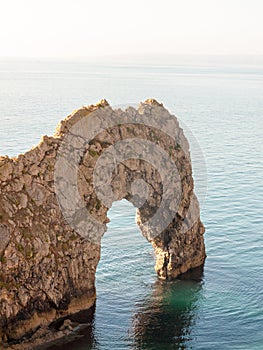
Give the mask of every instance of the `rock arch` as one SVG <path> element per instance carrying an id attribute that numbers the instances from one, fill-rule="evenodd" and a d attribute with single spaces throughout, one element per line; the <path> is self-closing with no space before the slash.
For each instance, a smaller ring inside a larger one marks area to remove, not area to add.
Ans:
<path id="1" fill-rule="evenodd" d="M 3 341 L 19 340 L 24 336 L 32 333 L 42 324 L 49 324 L 55 320 L 65 318 L 82 310 L 91 308 L 95 301 L 95 274 L 100 255 L 99 239 L 106 229 L 108 209 L 114 200 L 127 199 L 139 208 L 137 212 L 137 221 L 143 234 L 153 245 L 156 255 L 156 271 L 160 279 L 172 279 L 192 268 L 202 265 L 205 258 L 205 252 L 203 236 L 204 228 L 200 220 L 199 206 L 193 190 L 192 170 L 187 141 L 176 119 L 160 104 L 152 99 L 140 104 L 138 109 L 114 110 L 103 99 L 99 104 L 81 108 L 75 111 L 60 123 L 53 137 L 44 136 L 38 145 L 26 153 L 14 158 L 0 157 L 0 334 Z M 89 142 L 80 134 L 86 127 L 82 120 L 88 120 L 95 115 L 95 120 L 100 120 L 100 127 Z M 77 191 L 82 205 L 72 216 L 68 215 L 72 205 L 79 205 L 70 195 Z M 80 153 L 80 159 L 76 157 L 77 171 L 71 163 L 76 148 Z M 87 212 L 96 220 L 93 226 L 87 220 Z M 69 180 L 71 172 L 77 175 L 73 183 Z M 162 125 L 166 123 L 172 129 L 170 134 Z M 109 121 L 113 117 L 120 122 L 111 125 Z M 81 129 L 77 135 L 73 132 L 76 125 Z M 158 121 L 159 128 L 153 125 L 154 120 Z M 71 142 L 66 141 L 69 134 Z M 171 117 L 175 125 L 170 124 Z M 112 162 L 114 166 L 108 171 Z M 87 234 L 83 235 L 83 229 Z"/>

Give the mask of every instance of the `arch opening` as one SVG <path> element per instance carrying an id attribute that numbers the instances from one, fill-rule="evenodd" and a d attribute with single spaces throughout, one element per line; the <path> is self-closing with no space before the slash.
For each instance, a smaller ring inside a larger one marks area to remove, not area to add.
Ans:
<path id="1" fill-rule="evenodd" d="M 127 200 L 115 201 L 108 213 L 111 222 L 107 224 L 107 230 L 102 238 L 101 249 L 101 255 L 96 272 L 96 288 L 97 296 L 94 327 L 94 336 L 101 345 L 114 342 L 118 343 L 125 337 L 129 337 L 128 332 L 132 327 L 132 318 L 135 304 L 140 300 L 144 300 L 148 294 L 149 284 L 153 285 L 156 278 L 153 267 L 154 265 L 154 252 L 151 245 L 141 233 L 135 221 L 135 216 L 136 208 Z M 132 340 L 126 339 L 125 342 Z"/>
<path id="2" fill-rule="evenodd" d="M 116 283 L 117 289 L 120 281 L 124 284 L 126 278 L 126 285 L 127 283 L 127 279 L 132 279 L 132 272 L 133 268 L 140 273 L 136 276 L 147 276 L 148 274 L 155 277 L 153 270 L 155 255 L 151 245 L 148 241 L 142 234 L 136 222 L 136 209 L 133 204 L 125 199 L 122 200 L 114 202 L 108 213 L 110 221 L 107 225 L 107 230 L 102 238 L 101 247 L 101 254 L 99 263 L 96 272 L 96 283 L 102 282 L 104 284 L 108 277 L 112 282 L 112 278 Z M 99 281 L 99 280 L 102 276 L 103 281 Z"/>

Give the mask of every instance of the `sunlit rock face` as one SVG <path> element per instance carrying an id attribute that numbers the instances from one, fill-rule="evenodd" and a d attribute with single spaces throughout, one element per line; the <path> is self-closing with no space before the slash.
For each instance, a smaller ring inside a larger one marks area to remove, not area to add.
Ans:
<path id="1" fill-rule="evenodd" d="M 176 119 L 160 104 L 154 100 L 148 100 L 135 109 L 130 107 L 125 110 L 111 108 L 103 99 L 99 104 L 80 108 L 60 123 L 53 137 L 44 136 L 39 144 L 26 153 L 14 158 L 0 157 L 0 334 L 3 342 L 20 341 L 25 335 L 30 336 L 40 327 L 91 308 L 95 302 L 95 275 L 100 256 L 100 241 L 108 223 L 107 213 L 113 202 L 124 198 L 132 202 L 137 209 L 136 220 L 143 234 L 153 246 L 156 254 L 156 271 L 159 279 L 172 279 L 183 273 L 204 263 L 205 251 L 203 235 L 204 227 L 200 220 L 199 204 L 194 193 L 191 163 L 188 143 Z"/>

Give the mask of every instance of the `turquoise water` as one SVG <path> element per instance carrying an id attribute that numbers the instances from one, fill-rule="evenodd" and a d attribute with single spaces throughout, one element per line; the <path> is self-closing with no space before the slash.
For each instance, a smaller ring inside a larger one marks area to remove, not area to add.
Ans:
<path id="1" fill-rule="evenodd" d="M 82 331 L 84 337 L 66 346 L 56 346 L 51 349 L 137 349 L 185 349 L 206 350 L 229 349 L 256 350 L 263 349 L 263 118 L 263 64 L 232 64 L 225 62 L 215 65 L 191 61 L 185 64 L 169 58 L 169 64 L 151 61 L 149 65 L 144 62 L 112 62 L 107 64 L 102 62 L 46 62 L 40 61 L 0 62 L 0 154 L 16 155 L 37 144 L 41 134 L 52 134 L 57 123 L 78 106 L 95 102 L 105 97 L 113 105 L 134 103 L 153 97 L 161 101 L 183 121 L 197 138 L 205 158 L 207 170 L 207 191 L 206 200 L 202 207 L 202 219 L 206 227 L 205 237 L 208 256 L 203 271 L 198 271 L 182 280 L 166 283 L 157 280 L 154 271 L 154 257 L 152 249 L 139 232 L 134 221 L 135 209 L 126 201 L 116 203 L 110 212 L 111 222 L 103 239 L 102 254 L 97 273 L 97 302 L 93 324 Z M 195 174 L 198 178 L 198 157 L 193 150 Z M 197 191 L 201 191 L 200 182 L 196 180 Z"/>

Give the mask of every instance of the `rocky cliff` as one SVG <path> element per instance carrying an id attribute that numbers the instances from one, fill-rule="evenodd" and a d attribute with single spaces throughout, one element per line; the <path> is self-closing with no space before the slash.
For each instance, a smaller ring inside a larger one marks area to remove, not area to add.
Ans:
<path id="1" fill-rule="evenodd" d="M 52 137 L 44 136 L 38 145 L 26 153 L 14 158 L 0 157 L 0 338 L 3 344 L 20 341 L 26 337 L 30 337 L 42 325 L 48 325 L 55 321 L 91 308 L 95 301 L 95 274 L 100 255 L 100 238 L 106 230 L 107 212 L 113 201 L 125 198 L 138 207 L 136 219 L 142 233 L 152 244 L 156 254 L 156 271 L 160 279 L 172 279 L 192 268 L 202 265 L 205 258 L 205 252 L 203 236 L 204 228 L 200 220 L 199 206 L 193 190 L 193 182 L 188 143 L 176 119 L 160 104 L 154 100 L 149 100 L 139 105 L 138 109 L 131 108 L 114 110 L 103 99 L 99 104 L 81 108 L 62 121 Z"/>

